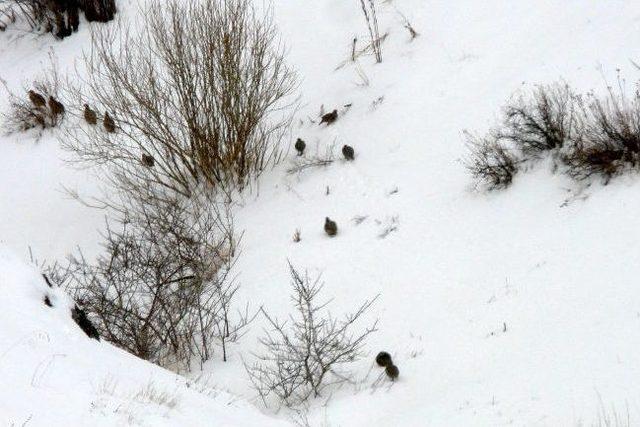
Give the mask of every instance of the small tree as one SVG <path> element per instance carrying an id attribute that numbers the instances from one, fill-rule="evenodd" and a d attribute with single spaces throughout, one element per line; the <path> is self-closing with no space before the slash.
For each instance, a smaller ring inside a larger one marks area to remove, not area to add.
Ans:
<path id="1" fill-rule="evenodd" d="M 301 276 L 291 264 L 289 264 L 293 290 L 291 298 L 294 305 L 296 314 L 291 316 L 289 322 L 279 322 L 262 309 L 271 329 L 260 340 L 265 352 L 256 356 L 258 361 L 251 366 L 245 365 L 255 388 L 266 405 L 268 396 L 274 395 L 287 406 L 301 403 L 312 397 L 318 397 L 330 385 L 346 381 L 351 377 L 350 372 L 340 372 L 339 368 L 360 359 L 367 336 L 376 330 L 377 320 L 360 332 L 354 332 L 355 323 L 371 306 L 376 299 L 366 301 L 353 313 L 338 319 L 332 316 L 326 309 L 330 301 L 318 302 L 318 296 L 323 287 L 319 278 L 312 282 L 308 276 Z"/>
<path id="2" fill-rule="evenodd" d="M 146 360 L 178 370 L 189 369 L 194 357 L 203 363 L 211 358 L 215 346 L 220 346 L 223 360 L 227 360 L 227 343 L 237 340 L 251 320 L 247 308 L 236 317 L 232 310 L 235 295 L 238 288 L 232 276 L 232 270 L 238 255 L 237 250 L 238 239 L 233 230 L 233 222 L 227 209 L 218 208 L 208 199 L 177 199 L 157 194 L 139 203 L 137 194 L 131 198 L 125 195 L 120 204 L 120 218 L 115 228 L 108 226 L 105 235 L 104 251 L 95 262 L 88 262 L 81 253 L 70 258 L 70 266 L 61 273 L 49 275 L 59 279 L 93 320 L 101 336 L 112 343 Z"/>
<path id="3" fill-rule="evenodd" d="M 260 16 L 254 9 L 250 0 L 156 1 L 151 2 L 140 14 L 144 17 L 139 29 L 132 33 L 126 25 L 96 28 L 92 35 L 92 53 L 85 57 L 88 78 L 71 93 L 80 117 L 83 103 L 88 103 L 101 114 L 109 113 L 115 124 L 115 133 L 104 132 L 101 126 L 83 127 L 70 133 L 63 143 L 83 162 L 108 164 L 118 185 L 130 186 L 131 171 L 139 167 L 142 152 L 154 159 L 154 166 L 146 174 L 151 181 L 188 197 L 195 186 L 237 184 L 242 187 L 280 157 L 279 145 L 290 122 L 289 99 L 296 85 L 295 73 L 286 65 L 275 25 L 269 15 Z"/>

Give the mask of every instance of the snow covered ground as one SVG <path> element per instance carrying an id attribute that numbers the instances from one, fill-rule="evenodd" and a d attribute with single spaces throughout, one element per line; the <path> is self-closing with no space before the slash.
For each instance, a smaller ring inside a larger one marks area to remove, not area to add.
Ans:
<path id="1" fill-rule="evenodd" d="M 179 425 L 214 425 L 227 426 L 250 425 L 284 425 L 280 421 L 271 419 L 246 403 L 238 402 L 236 397 L 210 388 L 205 381 L 191 381 L 141 360 L 108 344 L 88 338 L 70 318 L 71 303 L 66 295 L 58 289 L 50 289 L 35 269 L 9 253 L 3 246 L 0 250 L 0 322 L 2 329 L 0 336 L 0 377 L 2 381 L 0 392 L 0 421 L 6 426 L 101 426 L 124 425 L 170 426 Z M 54 307 L 48 307 L 43 303 L 46 295 Z"/>
<path id="2" fill-rule="evenodd" d="M 311 273 L 322 273 L 335 312 L 345 311 L 380 293 L 371 315 L 380 319 L 379 330 L 369 341 L 371 357 L 356 364 L 358 375 L 365 377 L 378 350 L 390 351 L 401 371 L 398 383 L 373 389 L 377 369 L 355 387 L 347 386 L 309 404 L 310 425 L 401 426 L 592 426 L 603 413 L 630 416 L 632 426 L 640 424 L 640 289 L 640 234 L 638 176 L 623 177 L 608 185 L 580 188 L 545 165 L 518 177 L 510 190 L 488 194 L 475 192 L 462 162 L 466 152 L 462 130 L 484 131 L 492 125 L 501 107 L 516 91 L 563 79 L 581 91 L 600 90 L 622 73 L 631 91 L 639 73 L 629 61 L 639 59 L 640 5 L 634 1 L 522 0 L 396 0 L 380 3 L 381 30 L 390 34 L 383 47 L 384 62 L 376 65 L 371 57 L 360 58 L 360 66 L 370 84 L 364 85 L 353 63 L 334 70 L 349 57 L 352 38 L 367 39 L 358 2 L 341 0 L 279 1 L 274 3 L 274 13 L 290 51 L 289 58 L 301 75 L 302 106 L 291 139 L 305 138 L 310 155 L 335 145 L 336 156 L 344 143 L 354 146 L 357 159 L 291 175 L 286 172 L 295 156 L 292 148 L 285 162 L 261 178 L 259 190 L 246 195 L 235 219 L 245 233 L 238 267 L 242 298 L 282 318 L 289 312 L 287 260 Z M 105 413 L 104 424 L 144 422 L 154 426 L 161 413 L 166 424 L 189 425 L 203 418 L 187 419 L 190 408 L 228 418 L 230 425 L 264 425 L 264 420 L 245 404 L 223 409 L 226 393 L 212 400 L 186 389 L 182 380 L 83 336 L 58 309 L 51 314 L 40 302 L 43 284 L 15 258 L 3 255 L 0 285 L 0 379 L 4 386 L 0 396 L 0 418 L 19 425 L 31 415 L 51 411 L 60 420 L 89 424 Z M 28 259 L 28 245 L 39 258 L 58 259 L 78 245 L 95 248 L 103 214 L 78 205 L 58 191 L 61 183 L 90 193 L 97 180 L 64 164 L 54 139 L 45 135 L 37 144 L 23 136 L 0 137 L 0 239 L 19 258 Z M 67 64 L 87 46 L 86 29 L 61 43 L 0 33 L 0 74 L 14 89 L 36 72 L 51 46 Z M 256 350 L 262 322 L 258 320 L 225 364 L 215 359 L 204 368 L 210 386 L 256 402 L 239 359 Z M 152 381 L 185 394 L 174 409 L 125 398 Z M 324 128 L 312 122 L 322 107 L 344 111 L 335 125 Z M 337 221 L 340 231 L 335 239 L 325 237 L 322 227 L 326 215 Z M 421 36 L 412 42 L 394 6 L 409 19 Z M 114 412 L 122 400 L 138 419 Z M 62 402 L 80 401 L 69 414 L 58 404 Z M 119 391 L 96 399 L 114 381 Z M 301 242 L 291 241 L 296 228 L 301 231 Z M 283 410 L 277 415 L 286 420 L 292 413 Z"/>

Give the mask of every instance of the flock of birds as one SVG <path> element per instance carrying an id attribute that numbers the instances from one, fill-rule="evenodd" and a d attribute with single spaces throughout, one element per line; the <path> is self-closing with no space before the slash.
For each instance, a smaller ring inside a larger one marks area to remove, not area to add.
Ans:
<path id="1" fill-rule="evenodd" d="M 88 104 L 84 104 L 84 118 L 87 123 L 93 126 L 97 125 L 98 119 L 97 114 Z M 116 126 L 115 122 L 108 112 L 105 112 L 103 119 L 103 126 L 105 130 L 109 133 L 116 133 Z M 142 153 L 140 161 L 145 166 L 149 168 L 155 166 L 155 161 L 154 157 L 146 153 Z"/>
<path id="2" fill-rule="evenodd" d="M 325 232 L 329 237 L 333 237 L 337 235 L 338 231 L 337 223 L 326 216 L 324 228 Z M 320 125 L 325 124 L 330 125 L 336 122 L 338 118 L 338 112 L 335 108 L 332 112 L 322 115 L 321 118 Z M 353 161 L 355 158 L 355 152 L 353 147 L 345 144 L 342 148 L 342 154 L 347 161 Z M 299 137 L 294 145 L 299 157 L 303 155 L 306 148 L 306 142 Z"/>
<path id="3" fill-rule="evenodd" d="M 65 113 L 65 106 L 53 96 L 49 96 L 48 100 L 41 94 L 31 89 L 28 93 L 29 100 L 33 105 L 38 113 L 33 115 L 38 124 L 44 128 L 46 127 L 45 118 L 46 117 L 41 114 L 48 106 L 49 110 L 48 114 L 55 122 L 57 118 Z"/>
<path id="4" fill-rule="evenodd" d="M 392 381 L 395 381 L 399 376 L 399 369 L 394 363 L 390 354 L 385 351 L 381 351 L 376 357 L 375 361 L 378 366 L 384 368 L 386 376 Z M 337 223 L 328 217 L 325 218 L 324 231 L 329 237 L 333 237 L 337 235 L 338 231 Z M 332 112 L 322 115 L 321 117 L 320 126 L 324 123 L 331 126 L 338 118 L 338 110 L 333 110 Z M 345 144 L 342 148 L 342 154 L 347 161 L 353 161 L 355 157 L 355 153 L 353 147 Z M 307 144 L 300 138 L 298 138 L 294 146 L 299 156 L 303 155 Z"/>

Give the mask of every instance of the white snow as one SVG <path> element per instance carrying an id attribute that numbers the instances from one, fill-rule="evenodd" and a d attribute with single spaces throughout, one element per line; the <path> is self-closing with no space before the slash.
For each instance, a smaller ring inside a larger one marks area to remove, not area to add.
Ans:
<path id="1" fill-rule="evenodd" d="M 305 138 L 310 155 L 334 144 L 338 159 L 343 143 L 355 147 L 356 159 L 293 175 L 285 173 L 296 154 L 292 147 L 284 163 L 262 176 L 258 190 L 246 195 L 235 215 L 239 228 L 245 231 L 238 269 L 242 298 L 282 318 L 290 312 L 287 261 L 314 274 L 322 272 L 334 312 L 348 311 L 367 298 L 381 294 L 370 315 L 380 318 L 379 331 L 369 340 L 370 357 L 354 365 L 360 379 L 368 373 L 376 351 L 389 350 L 400 369 L 400 381 L 373 389 L 371 385 L 380 372 L 375 368 L 356 386 L 346 386 L 309 404 L 310 425 L 398 426 L 592 426 L 601 412 L 615 413 L 640 424 L 640 233 L 638 176 L 620 177 L 604 188 L 598 183 L 582 189 L 544 164 L 518 177 L 509 190 L 488 194 L 474 191 L 462 161 L 466 153 L 462 130 L 487 131 L 514 92 L 563 79 L 581 91 L 598 90 L 615 83 L 618 69 L 632 91 L 639 72 L 629 62 L 639 58 L 640 4 L 629 0 L 590 1 L 580 0 L 397 0 L 379 3 L 381 30 L 388 33 L 382 65 L 365 56 L 359 63 L 371 84 L 364 88 L 352 63 L 335 70 L 349 55 L 352 38 L 368 38 L 357 0 L 279 1 L 273 2 L 274 14 L 301 79 L 301 106 L 291 139 Z M 32 269 L 3 253 L 0 264 L 0 418 L 19 425 L 33 415 L 29 424 L 66 425 L 146 423 L 219 425 L 201 414 L 228 419 L 228 425 L 265 425 L 267 419 L 247 404 L 226 405 L 230 395 L 221 392 L 212 399 L 184 386 L 186 381 L 82 335 L 67 315 L 68 307 L 46 308 L 41 301 L 45 286 Z M 0 239 L 20 258 L 27 259 L 30 245 L 38 258 L 60 258 L 78 245 L 95 249 L 104 213 L 82 207 L 59 192 L 61 183 L 90 193 L 99 180 L 65 165 L 55 139 L 45 134 L 37 144 L 24 135 L 0 137 Z M 52 47 L 60 60 L 69 64 L 88 45 L 86 25 L 82 31 L 61 43 L 0 33 L 0 75 L 14 88 L 34 74 Z M 259 319 L 235 349 L 228 364 L 214 359 L 204 369 L 210 385 L 258 404 L 239 359 L 259 350 L 257 340 L 264 322 Z M 130 398 L 149 383 L 181 397 L 173 409 Z M 353 104 L 331 128 L 313 124 L 322 104 L 327 111 Z M 337 221 L 340 231 L 335 239 L 325 237 L 322 226 L 326 215 Z M 408 18 L 421 36 L 411 42 L 393 6 Z M 302 242 L 292 242 L 294 230 L 300 229 Z M 398 229 L 380 239 L 385 228 L 395 225 Z M 291 417 L 291 411 L 278 412 L 283 421 Z M 352 219 L 367 216 L 359 226 Z"/>
<path id="2" fill-rule="evenodd" d="M 88 338 L 70 318 L 71 302 L 61 290 L 48 288 L 44 280 L 34 268 L 26 265 L 2 247 L 0 251 L 0 324 L 3 328 L 0 337 L 0 377 L 2 381 L 0 392 L 0 418 L 4 425 L 52 426 L 163 425 L 215 425 L 226 426 L 249 425 L 281 425 L 279 421 L 270 419 L 245 403 L 236 402 L 235 397 L 210 388 L 204 381 L 191 381 L 134 357 L 106 343 Z M 44 305 L 44 296 L 48 295 L 53 307 Z"/>

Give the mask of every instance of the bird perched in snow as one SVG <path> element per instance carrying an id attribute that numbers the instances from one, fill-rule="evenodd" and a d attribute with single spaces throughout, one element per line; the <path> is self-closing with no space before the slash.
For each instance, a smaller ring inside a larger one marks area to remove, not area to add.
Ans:
<path id="1" fill-rule="evenodd" d="M 61 115 L 65 113 L 65 109 L 64 105 L 55 98 L 52 96 L 50 96 L 48 102 L 48 103 L 50 110 L 54 117 Z"/>
<path id="2" fill-rule="evenodd" d="M 393 381 L 394 381 L 398 378 L 399 374 L 399 369 L 393 364 L 389 364 L 391 365 L 386 366 L 385 371 L 388 377 Z"/>
<path id="3" fill-rule="evenodd" d="M 36 108 L 40 108 L 45 106 L 46 105 L 46 101 L 44 97 L 40 94 L 32 90 L 29 90 L 28 93 L 29 98 L 31 102 Z"/>
<path id="4" fill-rule="evenodd" d="M 116 128 L 114 120 L 111 117 L 108 112 L 105 112 L 105 117 L 104 115 L 103 123 L 105 130 L 109 133 L 114 133 Z"/>
<path id="5" fill-rule="evenodd" d="M 84 104 L 84 118 L 87 123 L 91 125 L 96 125 L 97 123 L 97 116 L 95 111 L 90 108 L 88 104 Z"/>
<path id="6" fill-rule="evenodd" d="M 302 139 L 298 138 L 296 142 L 294 147 L 298 152 L 298 156 L 304 155 L 303 154 L 306 147 L 306 144 Z"/>
<path id="7" fill-rule="evenodd" d="M 338 230 L 336 222 L 332 221 L 329 217 L 326 217 L 324 228 L 325 231 L 328 236 L 333 237 L 337 234 Z"/>
<path id="8" fill-rule="evenodd" d="M 345 159 L 350 161 L 354 160 L 354 150 L 351 146 L 347 145 L 344 145 L 342 148 L 342 153 L 345 158 Z"/>
<path id="9" fill-rule="evenodd" d="M 338 116 L 338 111 L 334 109 L 331 113 L 324 114 L 321 119 L 320 125 L 323 123 L 327 123 L 327 125 L 329 125 L 333 123 L 337 120 Z"/>
<path id="10" fill-rule="evenodd" d="M 155 163 L 154 157 L 148 154 L 144 153 L 143 152 L 141 159 L 142 162 L 144 166 L 149 167 L 153 167 Z"/>
<path id="11" fill-rule="evenodd" d="M 386 367 L 393 364 L 391 356 L 388 352 L 383 351 L 377 354 L 376 359 L 375 359 L 378 366 L 382 367 Z"/>

